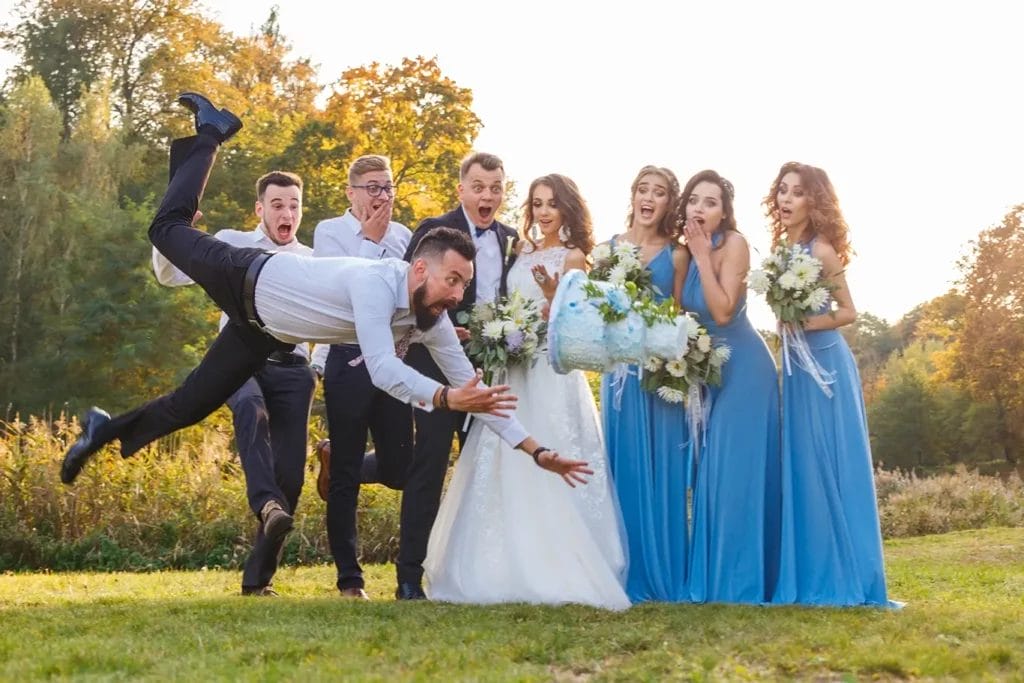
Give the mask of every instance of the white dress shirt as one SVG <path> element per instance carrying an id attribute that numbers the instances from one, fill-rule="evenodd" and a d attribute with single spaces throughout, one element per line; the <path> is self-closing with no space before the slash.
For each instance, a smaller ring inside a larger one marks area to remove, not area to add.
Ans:
<path id="1" fill-rule="evenodd" d="M 293 253 L 311 255 L 314 250 L 295 239 L 284 245 L 279 245 L 269 238 L 261 228 L 257 228 L 251 231 L 228 229 L 220 230 L 212 236 L 232 246 L 247 248 L 260 248 L 268 251 Z M 166 286 L 182 286 L 194 284 L 193 280 L 175 266 L 154 247 L 152 251 L 152 263 L 155 275 L 160 284 Z M 310 353 L 307 343 L 297 343 L 295 352 L 309 359 Z M 228 320 L 228 316 L 222 313 L 219 328 L 223 329 Z"/>
<path id="2" fill-rule="evenodd" d="M 313 253 L 314 257 L 357 257 L 378 260 L 382 258 L 392 258 L 403 259 L 411 239 L 412 233 L 405 225 L 394 221 L 390 222 L 379 244 L 365 236 L 361 223 L 349 209 L 341 216 L 319 222 L 314 230 Z M 312 365 L 322 373 L 329 351 L 329 346 L 321 344 L 315 346 L 312 357 Z"/>
<path id="3" fill-rule="evenodd" d="M 498 297 L 504 258 L 500 243 L 500 236 L 495 226 L 477 237 L 475 227 L 464 207 L 462 207 L 472 237 L 477 250 L 475 262 L 476 302 L 481 303 L 487 303 L 493 301 Z"/>
<path id="4" fill-rule="evenodd" d="M 434 395 L 441 384 L 417 372 L 396 356 L 394 343 L 415 326 L 415 315 L 411 308 L 408 284 L 410 264 L 398 259 L 371 260 L 346 257 L 313 258 L 291 253 L 279 253 L 267 261 L 260 273 L 255 290 L 255 307 L 268 332 L 281 341 L 292 343 L 307 341 L 319 343 L 358 344 L 373 384 L 397 399 L 426 411 L 432 410 Z M 464 384 L 474 376 L 475 370 L 465 354 L 449 317 L 442 314 L 435 325 L 427 331 L 414 330 L 410 341 L 423 344 L 446 377 L 456 386 Z M 529 435 L 515 418 L 478 414 L 478 418 L 513 448 Z"/>

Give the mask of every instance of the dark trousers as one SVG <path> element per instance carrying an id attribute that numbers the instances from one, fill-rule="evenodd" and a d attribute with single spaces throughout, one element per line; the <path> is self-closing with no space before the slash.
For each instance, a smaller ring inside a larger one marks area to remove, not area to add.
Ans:
<path id="1" fill-rule="evenodd" d="M 230 318 L 200 363 L 177 389 L 113 419 L 96 433 L 99 444 L 120 439 L 122 456 L 128 457 L 151 441 L 201 420 L 219 407 L 260 368 L 272 350 L 293 350 L 294 345 L 283 343 L 253 328 L 247 323 L 243 302 L 243 288 L 246 271 L 263 250 L 235 248 L 191 226 L 192 218 L 197 209 L 216 155 L 218 143 L 212 136 L 198 135 L 175 173 L 149 230 L 150 241 L 173 264 L 197 283 Z"/>
<path id="2" fill-rule="evenodd" d="M 436 409 L 430 412 L 415 410 L 415 448 L 402 498 L 400 540 L 397 568 L 397 582 L 420 584 L 423 572 L 422 564 L 425 559 L 430 532 L 437 515 L 450 456 L 453 436 L 458 433 L 460 444 L 464 442 L 465 434 L 462 430 L 466 413 Z M 449 383 L 423 345 L 412 344 L 406 357 L 406 362 L 417 371 L 442 383 Z"/>
<path id="3" fill-rule="evenodd" d="M 376 461 L 375 481 L 396 489 L 403 489 L 412 453 L 412 408 L 373 386 L 364 362 L 353 362 L 362 355 L 359 346 L 333 345 L 327 358 L 323 383 L 331 447 L 330 480 L 327 504 L 327 528 L 330 547 L 337 569 L 337 584 L 339 589 L 364 587 L 363 573 L 357 558 L 357 537 L 356 516 L 360 483 L 368 480 L 363 461 L 368 432 L 373 438 Z"/>
<path id="4" fill-rule="evenodd" d="M 226 401 L 233 414 L 236 443 L 245 476 L 249 506 L 257 517 L 265 504 L 272 499 L 279 502 L 294 515 L 303 483 L 308 445 L 308 423 L 315 385 L 315 374 L 307 364 L 285 365 L 268 363 Z M 242 581 L 242 589 L 255 589 L 270 585 L 279 563 L 286 538 L 269 541 L 259 523 L 253 548 L 244 566 Z"/>

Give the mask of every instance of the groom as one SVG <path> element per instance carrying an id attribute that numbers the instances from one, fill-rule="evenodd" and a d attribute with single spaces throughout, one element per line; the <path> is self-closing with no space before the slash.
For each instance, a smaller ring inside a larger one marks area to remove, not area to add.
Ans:
<path id="1" fill-rule="evenodd" d="M 465 292 L 461 305 L 448 312 L 454 324 L 458 313 L 471 310 L 476 303 L 486 303 L 506 294 L 506 279 L 514 258 L 518 235 L 514 229 L 496 220 L 496 215 L 503 201 L 505 178 L 502 160 L 493 154 L 478 152 L 467 156 L 461 164 L 457 190 L 461 205 L 445 215 L 424 220 L 414 233 L 406 254 L 406 260 L 411 260 L 420 242 L 440 228 L 454 228 L 472 239 L 476 248 L 474 267 L 476 276 Z M 399 555 L 397 565 L 398 590 L 396 594 L 399 599 L 422 599 L 426 597 L 421 584 L 429 536 L 438 511 L 454 435 L 458 433 L 461 446 L 464 440 L 465 413 L 417 411 L 415 415 L 415 445 L 402 500 Z M 450 380 L 422 345 L 412 345 L 406 360 L 413 368 L 441 383 Z M 463 327 L 455 327 L 460 339 L 465 342 L 470 336 Z"/>
<path id="2" fill-rule="evenodd" d="M 272 351 L 291 351 L 298 342 L 359 343 L 373 385 L 424 411 L 449 410 L 474 412 L 506 442 L 532 456 L 538 466 L 561 475 L 566 482 L 586 482 L 585 475 L 593 473 L 584 462 L 561 458 L 555 451 L 537 443 L 508 411 L 514 410 L 515 397 L 507 393 L 508 386 L 484 387 L 461 347 L 452 324 L 444 313 L 456 307 L 473 276 L 475 249 L 466 236 L 454 230 L 439 230 L 421 241 L 411 263 L 395 260 L 372 261 L 344 258 L 323 258 L 231 246 L 191 226 L 218 148 L 243 127 L 237 116 L 193 92 L 181 95 L 178 101 L 194 113 L 198 137 L 168 188 L 149 231 L 150 241 L 169 261 L 206 291 L 230 319 L 198 365 L 178 389 L 115 418 L 94 407 L 84 417 L 81 435 L 64 456 L 60 478 L 71 485 L 90 457 L 106 444 L 118 438 L 125 458 L 155 439 L 201 420 L 215 410 L 264 364 Z M 396 354 L 397 347 L 419 340 L 455 387 L 426 377 L 404 364 Z"/>

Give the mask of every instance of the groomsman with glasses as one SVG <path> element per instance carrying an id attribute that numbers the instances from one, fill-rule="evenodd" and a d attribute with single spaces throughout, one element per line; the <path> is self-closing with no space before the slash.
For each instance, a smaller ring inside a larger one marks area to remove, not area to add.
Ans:
<path id="1" fill-rule="evenodd" d="M 356 516 L 360 483 L 379 483 L 394 489 L 403 489 L 412 452 L 413 434 L 412 407 L 374 386 L 357 344 L 336 344 L 329 347 L 319 345 L 313 360 L 314 367 L 322 374 L 330 439 L 317 444 L 317 452 L 321 465 L 317 488 L 327 503 L 327 528 L 330 547 L 337 568 L 337 586 L 342 596 L 368 600 L 361 566 L 358 562 Z M 314 232 L 314 255 L 318 257 L 348 256 L 368 259 L 403 258 L 413 233 L 405 226 L 391 220 L 394 194 L 390 160 L 380 155 L 365 155 L 356 159 L 349 168 L 346 195 L 352 205 L 343 215 L 320 222 Z M 368 432 L 372 437 L 375 450 L 364 454 Z"/>

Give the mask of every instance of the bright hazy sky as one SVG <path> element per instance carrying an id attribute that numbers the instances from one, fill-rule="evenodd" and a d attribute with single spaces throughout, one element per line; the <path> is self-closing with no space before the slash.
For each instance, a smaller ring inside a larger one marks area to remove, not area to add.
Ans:
<path id="1" fill-rule="evenodd" d="M 671 2 L 599 3 L 522 0 L 511 3 L 445 1 L 204 0 L 213 17 L 237 34 L 261 25 L 273 4 L 281 5 L 280 22 L 297 55 L 312 57 L 324 84 L 335 81 L 344 69 L 375 61 L 396 65 L 404 56 L 436 56 L 445 74 L 474 92 L 474 109 L 485 125 L 475 146 L 502 156 L 508 174 L 524 192 L 532 177 L 558 171 L 575 179 L 589 202 L 601 239 L 621 230 L 629 201 L 629 185 L 640 166 L 651 163 L 673 168 L 682 182 L 702 168 L 714 168 L 735 183 L 739 227 L 763 254 L 769 242 L 760 203 L 781 163 L 792 159 L 825 167 L 836 186 L 858 254 L 847 274 L 857 307 L 893 321 L 915 305 L 944 292 L 956 276 L 955 261 L 978 231 L 998 222 L 1012 205 L 1024 202 L 1024 60 L 1021 49 L 1024 3 L 1016 1 L 932 2 L 887 1 Z M 764 305 L 751 306 L 756 325 L 773 326 Z M 0 0 L 5 17 L 13 2 Z"/>

